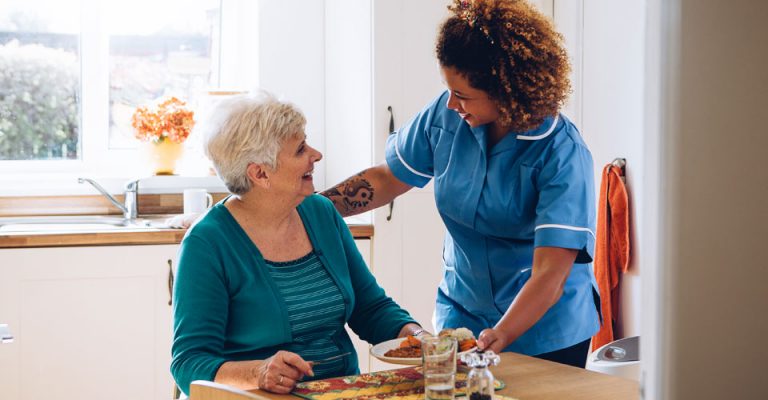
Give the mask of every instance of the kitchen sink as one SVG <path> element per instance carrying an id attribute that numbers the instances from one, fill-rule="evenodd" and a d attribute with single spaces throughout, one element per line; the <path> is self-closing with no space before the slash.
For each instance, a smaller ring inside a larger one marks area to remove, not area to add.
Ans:
<path id="1" fill-rule="evenodd" d="M 163 220 L 139 218 L 133 221 L 129 221 L 121 217 L 97 215 L 82 215 L 78 216 L 46 216 L 12 217 L 0 218 L 0 233 L 35 232 L 73 232 L 96 231 L 117 231 L 159 229 L 168 229 L 168 225 Z"/>

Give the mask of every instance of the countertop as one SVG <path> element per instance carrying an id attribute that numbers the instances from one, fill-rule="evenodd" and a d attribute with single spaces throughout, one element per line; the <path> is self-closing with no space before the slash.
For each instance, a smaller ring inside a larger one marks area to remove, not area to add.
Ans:
<path id="1" fill-rule="evenodd" d="M 49 247 L 88 246 L 124 245 L 146 245 L 179 244 L 186 233 L 186 229 L 158 228 L 144 228 L 135 229 L 123 228 L 119 230 L 97 230 L 57 231 L 21 232 L 0 232 L 0 248 L 26 248 Z M 346 221 L 355 239 L 370 239 L 373 235 L 374 228 L 369 222 L 352 219 Z M 152 216 L 142 216 L 142 218 L 153 220 L 165 220 L 169 215 L 156 215 Z"/>

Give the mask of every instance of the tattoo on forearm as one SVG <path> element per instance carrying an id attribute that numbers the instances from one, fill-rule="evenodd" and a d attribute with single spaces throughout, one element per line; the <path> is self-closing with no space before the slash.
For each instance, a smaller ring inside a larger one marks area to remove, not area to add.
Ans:
<path id="1" fill-rule="evenodd" d="M 335 207 L 341 212 L 354 212 L 366 208 L 373 201 L 374 195 L 374 189 L 368 180 L 362 177 L 362 173 L 359 173 L 336 186 L 321 193 L 324 196 L 328 198 L 333 202 Z"/>

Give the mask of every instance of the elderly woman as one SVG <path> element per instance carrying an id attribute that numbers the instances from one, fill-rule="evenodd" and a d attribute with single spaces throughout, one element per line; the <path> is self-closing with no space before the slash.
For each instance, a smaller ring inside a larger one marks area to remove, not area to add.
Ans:
<path id="1" fill-rule="evenodd" d="M 298 381 L 359 373 L 356 354 L 345 328 L 345 323 L 364 340 L 373 343 L 417 333 L 421 330 L 411 317 L 385 294 L 367 268 L 346 225 L 329 200 L 314 193 L 313 168 L 323 155 L 305 142 L 305 117 L 293 105 L 279 101 L 267 93 L 262 93 L 256 96 L 240 96 L 219 104 L 204 130 L 206 140 L 206 152 L 232 195 L 213 207 L 187 234 L 181 245 L 174 299 L 174 332 L 172 372 L 180 388 L 187 393 L 191 381 L 199 379 L 216 381 L 245 389 L 259 388 L 277 393 L 289 393 Z M 345 353 L 349 355 L 330 363 L 314 366 L 311 361 Z"/>

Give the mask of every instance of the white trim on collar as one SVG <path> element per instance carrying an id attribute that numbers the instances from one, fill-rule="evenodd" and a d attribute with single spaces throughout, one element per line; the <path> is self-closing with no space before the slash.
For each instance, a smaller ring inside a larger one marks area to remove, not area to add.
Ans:
<path id="1" fill-rule="evenodd" d="M 433 178 L 433 176 L 418 171 L 410 166 L 403 158 L 400 153 L 398 145 L 397 140 L 395 140 L 394 146 L 396 154 L 401 163 L 411 172 L 419 176 L 424 177 L 429 179 Z"/>
<path id="2" fill-rule="evenodd" d="M 559 115 L 557 115 L 554 119 L 552 124 L 548 130 L 544 133 L 540 135 L 534 136 L 517 135 L 517 139 L 522 140 L 528 140 L 530 141 L 543 139 L 553 133 L 555 129 L 559 119 Z"/>

